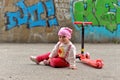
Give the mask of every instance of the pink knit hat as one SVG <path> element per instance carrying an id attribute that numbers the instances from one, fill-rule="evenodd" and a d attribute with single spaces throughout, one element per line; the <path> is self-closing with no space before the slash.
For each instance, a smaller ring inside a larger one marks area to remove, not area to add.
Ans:
<path id="1" fill-rule="evenodd" d="M 58 35 L 61 36 L 65 36 L 69 39 L 71 39 L 72 31 L 73 30 L 67 27 L 63 27 L 59 30 Z"/>

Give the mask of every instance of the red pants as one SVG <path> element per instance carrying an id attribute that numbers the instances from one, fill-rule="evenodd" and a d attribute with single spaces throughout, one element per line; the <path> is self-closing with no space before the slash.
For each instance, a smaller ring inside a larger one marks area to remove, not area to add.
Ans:
<path id="1" fill-rule="evenodd" d="M 68 67 L 69 65 L 69 64 L 65 59 L 58 57 L 54 57 L 56 58 L 52 58 L 50 61 L 50 66 L 58 68 L 63 67 Z M 40 55 L 37 56 L 36 59 L 39 63 L 40 62 L 44 60 L 48 60 L 49 58 L 50 51 L 49 53 L 48 51 L 48 53 Z"/>

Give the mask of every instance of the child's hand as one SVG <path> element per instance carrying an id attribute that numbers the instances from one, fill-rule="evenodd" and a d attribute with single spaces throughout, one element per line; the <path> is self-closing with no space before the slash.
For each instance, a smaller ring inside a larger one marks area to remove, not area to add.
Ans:
<path id="1" fill-rule="evenodd" d="M 49 65 L 50 61 L 49 63 L 49 60 L 45 60 L 42 62 L 46 65 Z"/>
<path id="2" fill-rule="evenodd" d="M 43 62 L 45 65 L 49 65 L 50 63 L 51 58 L 47 59 L 49 60 L 44 60 Z"/>
<path id="3" fill-rule="evenodd" d="M 76 70 L 78 68 L 75 66 L 69 66 L 70 69 Z"/>

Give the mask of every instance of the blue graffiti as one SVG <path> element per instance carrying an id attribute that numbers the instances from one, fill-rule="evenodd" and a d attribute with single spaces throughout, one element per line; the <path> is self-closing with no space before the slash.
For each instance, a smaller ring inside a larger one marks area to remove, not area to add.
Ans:
<path id="1" fill-rule="evenodd" d="M 20 7 L 19 8 L 19 10 L 15 12 L 8 12 L 4 15 L 7 17 L 7 24 L 6 29 L 9 30 L 17 26 L 24 25 L 22 24 L 27 24 L 28 28 L 32 28 L 38 26 L 43 26 L 41 27 L 49 26 L 47 27 L 56 26 L 58 25 L 58 23 L 57 19 L 55 15 L 55 11 L 54 7 L 53 0 L 48 0 L 45 2 L 39 2 L 31 6 L 27 7 L 24 2 L 24 0 L 20 0 L 20 1 L 16 3 L 16 6 Z M 44 14 L 45 14 L 46 11 L 46 16 L 44 17 L 48 19 L 42 19 L 41 15 Z"/>
<path id="2" fill-rule="evenodd" d="M 54 16 L 55 12 L 54 5 L 52 0 L 47 0 L 49 1 L 45 2 L 46 8 L 47 6 L 47 9 L 48 13 L 47 11 L 48 16 L 47 14 L 48 17 L 53 16 Z M 48 21 L 49 26 L 58 25 L 57 19 L 54 17 L 55 18 L 50 18 Z"/>
<path id="3" fill-rule="evenodd" d="M 31 28 L 35 26 L 48 26 L 46 24 L 46 20 L 41 19 L 40 15 L 43 13 L 44 13 L 44 8 L 41 2 L 38 2 L 37 4 L 29 7 L 28 9 L 29 15 L 30 13 L 30 18 L 28 24 L 29 22 L 29 27 Z M 36 17 L 38 18 L 33 17 L 35 16 L 35 12 L 36 12 Z"/>

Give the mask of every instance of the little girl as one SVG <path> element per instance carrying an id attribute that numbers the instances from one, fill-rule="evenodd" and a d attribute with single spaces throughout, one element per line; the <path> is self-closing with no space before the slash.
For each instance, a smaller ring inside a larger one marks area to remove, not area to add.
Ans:
<path id="1" fill-rule="evenodd" d="M 46 66 L 47 65 L 48 65 L 52 67 L 58 68 L 65 67 L 69 67 L 71 69 L 76 69 L 76 60 L 75 62 L 76 58 L 76 48 L 70 40 L 71 38 L 72 33 L 72 29 L 71 29 L 67 27 L 63 27 L 59 30 L 58 34 L 59 38 L 59 42 L 55 45 L 51 52 L 50 52 L 36 56 L 30 56 L 30 59 L 37 64 L 39 64 L 42 60 Z"/>

